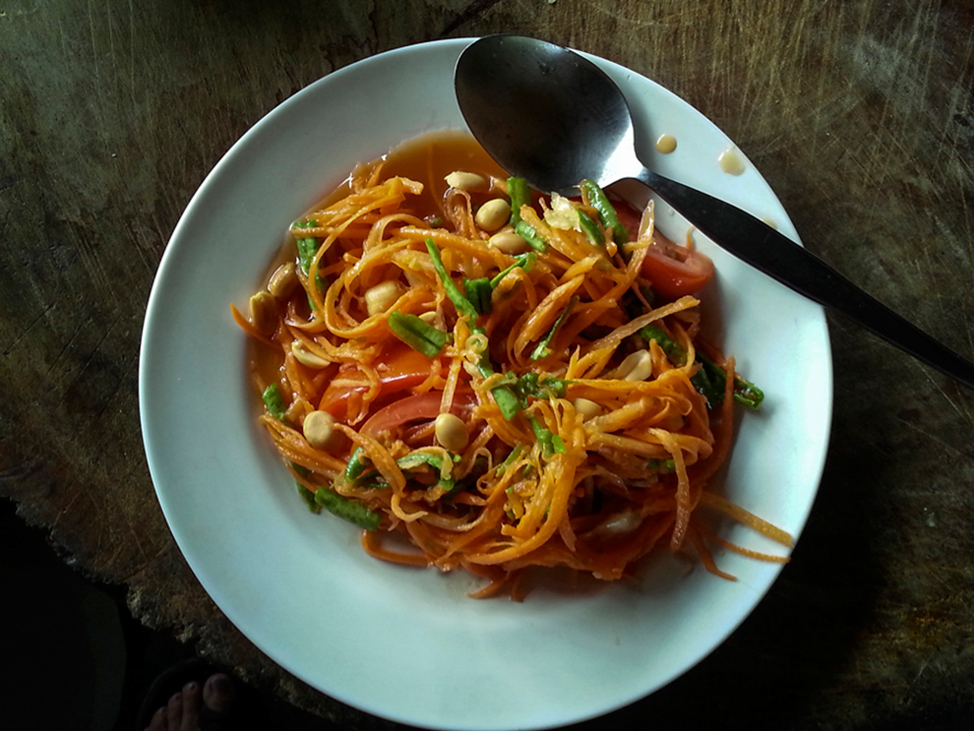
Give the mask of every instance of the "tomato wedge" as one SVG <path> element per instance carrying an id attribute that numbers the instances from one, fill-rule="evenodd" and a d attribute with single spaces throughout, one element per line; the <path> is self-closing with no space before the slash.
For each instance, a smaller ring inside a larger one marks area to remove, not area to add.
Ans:
<path id="1" fill-rule="evenodd" d="M 395 345 L 382 358 L 383 365 L 380 369 L 380 391 L 379 398 L 415 387 L 423 382 L 430 374 L 431 359 L 405 345 Z M 363 393 L 368 390 L 368 382 L 363 372 L 353 367 L 338 374 L 329 384 L 321 398 L 319 408 L 340 419 L 345 418 L 349 394 L 356 392 Z"/>
<path id="2" fill-rule="evenodd" d="M 651 282 L 654 292 L 664 299 L 671 300 L 697 292 L 714 276 L 714 266 L 710 258 L 693 249 L 677 245 L 658 231 L 654 229 L 654 241 L 648 250 L 642 266 L 642 273 Z M 620 222 L 628 232 L 630 241 L 637 241 L 642 214 L 626 201 L 613 197 L 611 201 Z"/>
<path id="3" fill-rule="evenodd" d="M 699 291 L 714 276 L 714 265 L 710 258 L 694 249 L 677 245 L 658 232 L 654 232 L 654 241 L 648 248 L 642 267 L 642 274 L 650 280 L 653 291 L 664 299 L 671 300 Z"/>
<path id="4" fill-rule="evenodd" d="M 364 434 L 373 435 L 383 432 L 388 432 L 414 421 L 429 421 L 439 416 L 442 397 L 442 391 L 431 391 L 402 398 L 382 408 L 370 417 L 363 425 L 360 431 Z M 468 418 L 472 408 L 477 402 L 474 392 L 466 389 L 458 390 L 455 395 L 451 412 L 462 418 Z"/>

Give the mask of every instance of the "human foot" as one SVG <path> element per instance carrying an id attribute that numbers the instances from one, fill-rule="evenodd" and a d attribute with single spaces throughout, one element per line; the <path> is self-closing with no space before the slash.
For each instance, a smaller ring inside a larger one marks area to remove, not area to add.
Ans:
<path id="1" fill-rule="evenodd" d="M 159 708 L 154 714 L 146 731 L 200 731 L 208 720 L 216 721 L 223 720 L 232 709 L 235 694 L 233 684 L 229 677 L 222 673 L 215 673 L 207 678 L 201 690 L 197 681 L 188 682 L 179 692 L 172 695 L 167 704 Z"/>

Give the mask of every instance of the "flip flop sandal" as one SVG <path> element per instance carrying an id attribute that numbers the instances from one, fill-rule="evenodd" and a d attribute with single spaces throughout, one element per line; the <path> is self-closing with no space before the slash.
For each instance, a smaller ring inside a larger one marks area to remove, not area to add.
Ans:
<path id="1" fill-rule="evenodd" d="M 136 721 L 136 731 L 144 731 L 149 725 L 155 712 L 161 707 L 166 705 L 171 697 L 191 681 L 195 681 L 199 684 L 201 691 L 208 677 L 221 671 L 199 658 L 193 658 L 174 664 L 155 679 L 143 699 Z M 239 724 L 238 720 L 244 715 L 239 710 L 244 702 L 241 698 L 241 689 L 235 685 L 234 690 L 236 697 L 233 704 L 227 709 L 220 711 L 215 711 L 202 704 L 199 715 L 201 731 L 229 731 L 233 728 L 245 728 L 250 724 Z"/>

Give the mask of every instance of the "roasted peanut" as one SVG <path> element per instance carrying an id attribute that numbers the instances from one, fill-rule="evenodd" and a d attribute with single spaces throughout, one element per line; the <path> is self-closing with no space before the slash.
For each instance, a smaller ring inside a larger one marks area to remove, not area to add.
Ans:
<path id="1" fill-rule="evenodd" d="M 632 353 L 623 360 L 616 372 L 616 377 L 629 381 L 642 381 L 647 379 L 652 373 L 652 356 L 648 350 L 643 349 Z"/>
<path id="2" fill-rule="evenodd" d="M 303 424 L 303 432 L 306 440 L 314 448 L 327 450 L 337 447 L 341 440 L 343 434 L 334 428 L 334 418 L 328 413 L 324 411 L 313 411 L 305 417 Z"/>
<path id="3" fill-rule="evenodd" d="M 299 284 L 298 278 L 296 274 L 293 262 L 287 262 L 276 269 L 270 278 L 268 283 L 267 288 L 271 295 L 278 299 L 285 299 L 293 293 Z"/>
<path id="4" fill-rule="evenodd" d="M 524 253 L 529 247 L 526 241 L 518 234 L 513 231 L 500 231 L 489 238 L 488 244 L 493 247 L 504 253 L 512 256 Z"/>
<path id="5" fill-rule="evenodd" d="M 494 198 L 484 203 L 477 211 L 475 215 L 475 223 L 482 229 L 486 231 L 495 231 L 505 225 L 510 220 L 510 206 L 509 202 L 501 198 Z"/>
<path id="6" fill-rule="evenodd" d="M 325 368 L 330 362 L 319 355 L 310 351 L 300 340 L 294 340 L 291 344 L 291 351 L 295 358 L 300 363 L 308 367 L 319 369 Z"/>
<path id="7" fill-rule="evenodd" d="M 581 416 L 583 420 L 587 420 L 599 415 L 603 412 L 599 404 L 589 399 L 579 397 L 574 400 L 574 406 L 577 413 Z"/>
<path id="8" fill-rule="evenodd" d="M 446 176 L 445 180 L 451 187 L 468 192 L 482 192 L 488 190 L 488 181 L 482 176 L 478 174 L 464 171 L 455 171 Z"/>
<path id="9" fill-rule="evenodd" d="M 400 293 L 400 286 L 397 282 L 387 281 L 374 286 L 367 290 L 364 296 L 368 313 L 370 316 L 382 313 L 389 309 L 395 302 L 398 298 Z"/>
<path id="10" fill-rule="evenodd" d="M 251 316 L 251 323 L 262 335 L 271 335 L 275 332 L 278 321 L 278 314 L 277 303 L 274 297 L 267 291 L 261 291 L 252 296 L 249 303 Z"/>
<path id="11" fill-rule="evenodd" d="M 465 424 L 462 419 L 451 413 L 439 414 L 434 423 L 434 430 L 437 441 L 445 448 L 453 452 L 458 452 L 465 448 L 469 440 L 469 435 Z"/>

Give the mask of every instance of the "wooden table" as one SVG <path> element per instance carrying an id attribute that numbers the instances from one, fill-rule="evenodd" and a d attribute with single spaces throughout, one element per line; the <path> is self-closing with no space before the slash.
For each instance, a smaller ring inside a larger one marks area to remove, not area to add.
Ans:
<path id="1" fill-rule="evenodd" d="M 780 196 L 808 248 L 962 354 L 974 357 L 974 52 L 974 12 L 966 1 L 806 1 L 470 0 L 281 3 L 194 1 L 144 3 L 108 0 L 98 3 L 6 3 L 0 11 L 0 356 L 4 368 L 0 395 L 0 493 L 16 500 L 24 520 L 43 526 L 86 575 L 127 585 L 130 609 L 146 625 L 168 629 L 214 661 L 312 711 L 362 730 L 393 727 L 324 697 L 273 664 L 230 625 L 197 583 L 172 539 L 156 501 L 143 454 L 137 396 L 139 338 L 149 289 L 169 236 L 192 193 L 230 145 L 266 112 L 308 83 L 358 59 L 398 46 L 443 37 L 517 31 L 593 52 L 647 75 L 684 97 L 735 139 Z M 974 715 L 974 394 L 879 341 L 839 316 L 830 319 L 835 371 L 834 427 L 828 463 L 815 510 L 789 565 L 758 610 L 707 660 L 657 694 L 584 728 L 743 726 L 771 728 L 934 727 Z"/>

